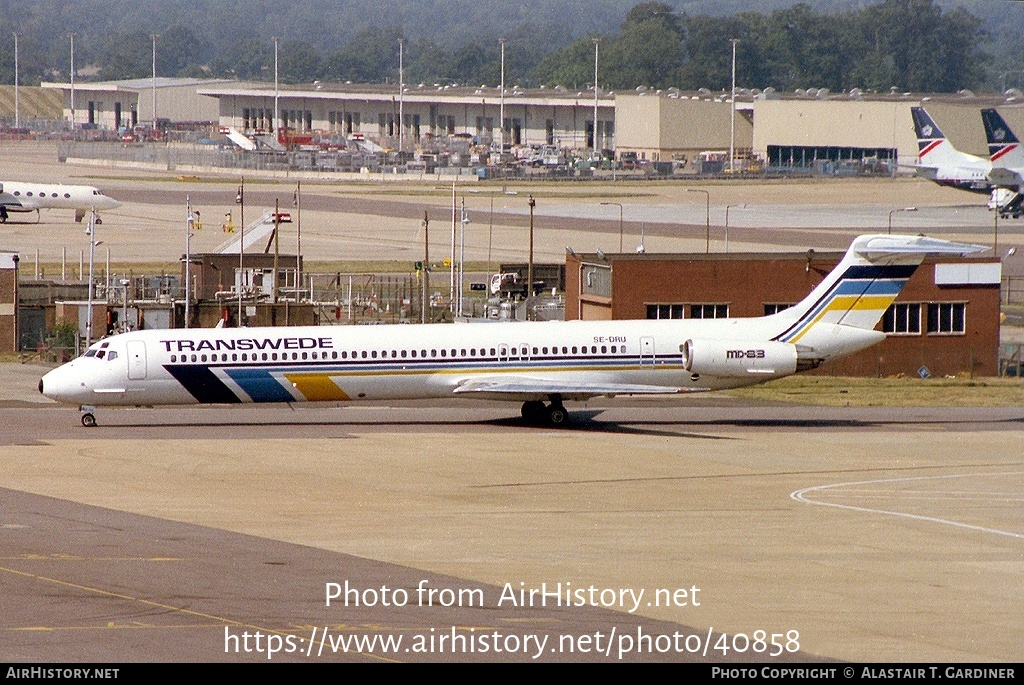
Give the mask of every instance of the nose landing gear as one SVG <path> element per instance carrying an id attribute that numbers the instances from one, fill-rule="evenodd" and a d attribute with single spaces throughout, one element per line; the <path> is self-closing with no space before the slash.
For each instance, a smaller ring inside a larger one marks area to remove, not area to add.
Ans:
<path id="1" fill-rule="evenodd" d="M 82 412 L 81 421 L 83 426 L 89 428 L 95 427 L 97 425 L 97 421 L 93 412 L 95 411 L 95 407 L 83 405 L 80 409 Z"/>

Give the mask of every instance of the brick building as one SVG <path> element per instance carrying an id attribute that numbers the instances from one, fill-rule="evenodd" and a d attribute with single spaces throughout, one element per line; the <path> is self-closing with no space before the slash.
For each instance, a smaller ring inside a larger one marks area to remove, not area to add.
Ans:
<path id="1" fill-rule="evenodd" d="M 654 254 L 566 255 L 566 319 L 722 318 L 763 316 L 800 302 L 841 260 L 841 253 L 816 253 L 761 254 Z M 873 376 L 914 375 L 923 367 L 933 376 L 969 373 L 988 377 L 998 373 L 1000 266 L 998 259 L 981 257 L 937 261 L 927 260 L 918 268 L 877 327 L 887 333 L 886 340 L 860 353 L 823 365 L 817 372 L 832 375 Z"/>

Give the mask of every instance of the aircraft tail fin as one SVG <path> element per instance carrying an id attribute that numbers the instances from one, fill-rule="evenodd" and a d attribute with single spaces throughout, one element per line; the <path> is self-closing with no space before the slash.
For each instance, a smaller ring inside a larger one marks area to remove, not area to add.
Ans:
<path id="1" fill-rule="evenodd" d="M 959 151 L 949 141 L 931 117 L 923 107 L 912 107 L 911 112 L 918 141 L 919 150 L 918 157 L 920 166 L 929 167 L 968 165 L 982 161 L 982 158 Z"/>
<path id="2" fill-rule="evenodd" d="M 991 161 L 994 167 L 1024 167 L 1024 153 L 1019 140 L 995 108 L 981 110 L 988 146 Z"/>
<path id="3" fill-rule="evenodd" d="M 919 236 L 893 235 L 864 235 L 855 239 L 844 257 L 832 272 L 800 303 L 775 315 L 786 322 L 786 327 L 774 340 L 813 347 L 831 347 L 839 331 L 851 333 L 854 328 L 864 333 L 859 336 L 867 345 L 877 341 L 876 325 L 926 256 L 939 255 L 963 255 L 989 249 L 985 247 Z"/>

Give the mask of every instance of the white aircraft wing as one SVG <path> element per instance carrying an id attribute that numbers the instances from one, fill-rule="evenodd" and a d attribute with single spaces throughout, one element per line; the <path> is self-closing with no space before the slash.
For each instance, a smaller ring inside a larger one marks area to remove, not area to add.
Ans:
<path id="1" fill-rule="evenodd" d="M 490 376 L 473 378 L 464 382 L 452 391 L 457 394 L 468 394 L 495 399 L 519 400 L 533 398 L 546 398 L 552 395 L 560 395 L 566 398 L 583 399 L 604 395 L 674 394 L 705 391 L 705 388 L 684 388 L 653 385 L 595 382 L 585 382 L 527 377 Z"/>

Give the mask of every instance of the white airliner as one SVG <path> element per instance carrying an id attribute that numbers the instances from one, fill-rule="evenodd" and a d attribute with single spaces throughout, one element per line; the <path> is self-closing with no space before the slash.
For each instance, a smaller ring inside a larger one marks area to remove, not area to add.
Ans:
<path id="1" fill-rule="evenodd" d="M 0 222 L 6 222 L 10 212 L 27 212 L 36 211 L 38 215 L 40 209 L 75 209 L 75 220 L 80 222 L 89 211 L 111 209 L 121 206 L 121 203 L 106 195 L 97 188 L 89 186 L 54 184 L 45 184 L 2 181 L 0 185 Z"/>
<path id="2" fill-rule="evenodd" d="M 95 426 L 94 408 L 99 405 L 157 405 L 221 403 L 332 401 L 474 397 L 522 402 L 522 414 L 528 421 L 560 426 L 568 419 L 563 400 L 585 400 L 596 396 L 671 394 L 724 389 L 755 384 L 806 370 L 877 343 L 886 336 L 874 327 L 926 255 L 962 255 L 988 248 L 923 237 L 872 234 L 856 238 L 838 266 L 801 303 L 771 316 L 732 319 L 534 322 L 470 325 L 437 324 L 378 326 L 153 330 L 124 333 L 95 343 L 83 356 L 46 374 L 38 384 L 41 394 L 62 402 L 81 405 L 83 425 Z"/>
<path id="3" fill-rule="evenodd" d="M 959 151 L 948 140 L 923 107 L 912 107 L 911 111 L 919 147 L 919 160 L 916 167 L 917 175 L 943 185 L 973 192 L 988 193 L 993 185 L 987 177 L 992 168 L 992 162 L 987 159 Z"/>

